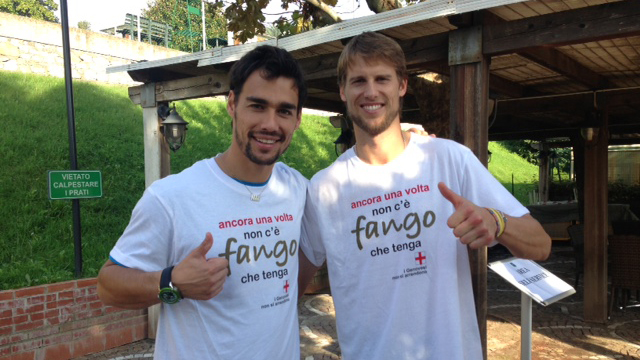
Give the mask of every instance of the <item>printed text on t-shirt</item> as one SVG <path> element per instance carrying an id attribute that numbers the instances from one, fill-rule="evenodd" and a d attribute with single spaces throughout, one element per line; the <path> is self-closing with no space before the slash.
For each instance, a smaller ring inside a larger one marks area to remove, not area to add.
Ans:
<path id="1" fill-rule="evenodd" d="M 234 228 L 236 227 L 249 226 L 256 224 L 258 225 L 265 224 L 269 224 L 283 222 L 290 222 L 295 220 L 292 215 L 285 213 L 284 214 L 275 216 L 268 216 L 252 218 L 236 219 L 224 221 L 219 222 L 219 229 Z"/>
<path id="2" fill-rule="evenodd" d="M 403 192 L 399 190 L 387 193 L 382 196 L 378 195 L 365 199 L 356 201 L 351 203 L 351 208 L 354 209 L 361 207 L 370 205 L 382 202 L 384 196 L 384 200 L 390 200 L 403 197 Z M 404 190 L 404 194 L 407 196 L 424 192 L 430 191 L 429 185 L 420 185 L 422 184 Z"/>

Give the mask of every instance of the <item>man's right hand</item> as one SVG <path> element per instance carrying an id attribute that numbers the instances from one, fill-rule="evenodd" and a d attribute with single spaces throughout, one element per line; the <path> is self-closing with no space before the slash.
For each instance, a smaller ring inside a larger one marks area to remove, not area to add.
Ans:
<path id="1" fill-rule="evenodd" d="M 208 300 L 216 296 L 222 291 L 224 283 L 228 274 L 228 261 L 224 258 L 211 258 L 207 259 L 206 255 L 213 245 L 213 239 L 212 234 L 208 232 L 203 242 L 172 270 L 172 282 L 180 291 L 183 297 L 198 300 Z"/>

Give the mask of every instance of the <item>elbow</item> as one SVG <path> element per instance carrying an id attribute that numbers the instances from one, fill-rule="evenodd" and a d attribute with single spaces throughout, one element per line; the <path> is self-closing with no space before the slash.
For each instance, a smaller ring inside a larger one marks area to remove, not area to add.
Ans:
<path id="1" fill-rule="evenodd" d="M 105 286 L 101 280 L 100 276 L 98 276 L 97 289 L 97 294 L 99 298 L 105 305 L 110 306 L 116 306 L 120 305 L 116 302 L 116 300 L 108 290 Z"/>
<path id="2" fill-rule="evenodd" d="M 536 260 L 540 261 L 547 260 L 551 253 L 552 244 L 552 240 L 549 235 L 545 232 L 544 232 L 542 241 L 541 242 L 539 258 Z"/>
<path id="3" fill-rule="evenodd" d="M 532 251 L 529 257 L 531 260 L 538 261 L 542 261 L 547 260 L 550 255 L 551 251 L 551 247 L 552 241 L 550 237 L 545 233 L 543 237 L 539 242 L 537 247 L 536 245 L 535 251 Z"/>

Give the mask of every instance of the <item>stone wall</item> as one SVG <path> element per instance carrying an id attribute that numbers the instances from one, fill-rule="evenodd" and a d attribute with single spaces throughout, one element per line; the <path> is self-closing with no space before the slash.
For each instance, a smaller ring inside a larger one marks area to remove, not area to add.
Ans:
<path id="1" fill-rule="evenodd" d="M 4 13 L 0 13 L 0 70 L 64 77 L 64 68 L 61 25 L 54 23 Z M 69 33 L 71 53 L 72 77 L 76 79 L 131 85 L 135 84 L 126 72 L 111 74 L 106 73 L 106 67 L 128 64 L 134 62 L 156 60 L 185 55 L 186 53 L 171 49 L 91 31 L 74 28 L 70 28 Z"/>
<path id="2" fill-rule="evenodd" d="M 17 359 L 67 359 L 83 356 L 147 338 L 147 310 L 126 310 L 105 306 L 98 298 L 95 278 L 84 279 L 12 290 L 0 291 L 0 360 Z"/>

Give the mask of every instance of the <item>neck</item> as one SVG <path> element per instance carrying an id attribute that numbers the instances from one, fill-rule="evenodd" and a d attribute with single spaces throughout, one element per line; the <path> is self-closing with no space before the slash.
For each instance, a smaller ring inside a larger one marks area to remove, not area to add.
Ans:
<path id="1" fill-rule="evenodd" d="M 380 134 L 372 136 L 356 126 L 354 130 L 356 141 L 355 150 L 358 157 L 366 163 L 373 165 L 383 165 L 393 160 L 403 152 L 409 139 L 409 135 L 402 132 L 399 122 L 394 122 L 389 128 Z"/>
<path id="2" fill-rule="evenodd" d="M 231 144 L 233 145 L 223 153 L 215 158 L 215 161 L 224 173 L 232 178 L 246 182 L 258 183 L 262 183 L 267 181 L 271 175 L 274 165 L 260 165 L 255 163 L 250 160 L 239 150 L 234 149 L 235 144 Z"/>

